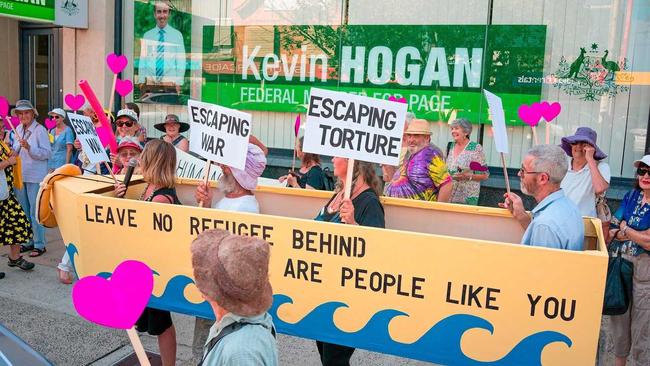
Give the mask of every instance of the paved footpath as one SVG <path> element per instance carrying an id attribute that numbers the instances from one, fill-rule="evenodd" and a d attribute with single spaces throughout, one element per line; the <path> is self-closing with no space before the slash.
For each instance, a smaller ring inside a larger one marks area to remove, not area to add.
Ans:
<path id="1" fill-rule="evenodd" d="M 109 329 L 94 325 L 79 317 L 72 306 L 70 294 L 71 286 L 58 283 L 56 267 L 64 251 L 64 246 L 58 231 L 47 229 L 48 245 L 46 254 L 33 260 L 37 264 L 35 269 L 29 273 L 5 266 L 8 248 L 0 248 L 0 270 L 6 272 L 6 278 L 0 281 L 0 322 L 57 365 L 111 365 L 132 352 L 132 348 L 124 331 Z M 279 334 L 278 341 L 280 364 L 301 366 L 320 365 L 314 341 Z M 174 314 L 174 322 L 177 328 L 178 354 L 178 365 L 196 365 L 199 361 L 193 358 L 191 349 L 193 334 L 194 318 L 184 315 Z M 371 365 L 376 366 L 400 365 L 419 366 L 432 364 L 359 350 L 353 356 L 352 365 Z M 141 338 L 146 349 L 157 353 L 156 338 L 144 334 Z"/>

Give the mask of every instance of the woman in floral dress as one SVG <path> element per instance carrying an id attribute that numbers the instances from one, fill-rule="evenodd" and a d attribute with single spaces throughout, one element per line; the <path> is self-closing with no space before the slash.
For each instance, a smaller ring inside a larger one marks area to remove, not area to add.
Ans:
<path id="1" fill-rule="evenodd" d="M 17 267 L 25 271 L 33 269 L 34 264 L 27 261 L 20 256 L 20 244 L 28 242 L 32 237 L 32 229 L 28 218 L 17 200 L 13 191 L 14 171 L 13 167 L 16 163 L 16 157 L 12 155 L 9 146 L 0 140 L 0 170 L 4 171 L 9 192 L 9 196 L 5 199 L 0 201 L 0 238 L 3 246 L 10 245 L 10 250 L 8 264 L 11 267 Z M 0 271 L 0 278 L 4 278 L 5 273 Z M 0 179 L 5 178 L 0 175 Z"/>
<path id="2" fill-rule="evenodd" d="M 449 143 L 448 147 L 446 164 L 453 181 L 451 197 L 449 202 L 456 203 L 474 205 L 478 205 L 480 190 L 480 182 L 488 178 L 489 174 L 485 166 L 485 156 L 481 145 L 469 139 L 472 129 L 471 123 L 465 119 L 456 119 L 450 125 L 451 133 L 453 140 Z M 471 168 L 470 163 L 474 163 Z"/>

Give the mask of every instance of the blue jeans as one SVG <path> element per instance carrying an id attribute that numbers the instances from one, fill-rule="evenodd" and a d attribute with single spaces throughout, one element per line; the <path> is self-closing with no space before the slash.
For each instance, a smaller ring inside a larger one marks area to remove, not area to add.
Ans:
<path id="1" fill-rule="evenodd" d="M 33 241 L 24 244 L 29 245 L 33 244 L 35 248 L 41 249 L 45 249 L 45 228 L 37 222 L 37 201 L 36 203 L 40 183 L 31 183 L 23 182 L 23 189 L 14 189 L 17 198 L 25 213 L 26 213 L 30 220 L 33 232 Z"/>

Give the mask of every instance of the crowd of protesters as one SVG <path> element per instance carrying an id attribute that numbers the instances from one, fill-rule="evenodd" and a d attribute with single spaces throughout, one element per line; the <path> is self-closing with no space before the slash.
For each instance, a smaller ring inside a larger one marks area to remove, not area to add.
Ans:
<path id="1" fill-rule="evenodd" d="M 560 146 L 536 145 L 526 152 L 518 174 L 521 193 L 533 197 L 537 204 L 530 213 L 525 210 L 521 196 L 512 192 L 506 193 L 500 207 L 508 209 L 523 228 L 522 244 L 569 250 L 583 250 L 584 241 L 583 216 L 601 217 L 607 240 L 635 264 L 633 303 L 626 314 L 612 317 L 617 365 L 623 365 L 630 354 L 637 363 L 650 364 L 650 349 L 642 343 L 650 336 L 650 329 L 641 324 L 645 314 L 646 285 L 650 266 L 650 205 L 645 195 L 650 191 L 650 154 L 636 161 L 637 179 L 635 188 L 626 194 L 619 210 L 613 216 L 609 212 L 605 198 L 611 176 L 605 153 L 598 146 L 596 132 L 586 127 L 579 127 L 574 135 L 564 137 Z M 431 143 L 430 122 L 408 115 L 406 121 L 399 166 L 381 166 L 383 182 L 373 164 L 355 160 L 350 199 L 344 198 L 348 161 L 340 156 L 332 158 L 333 172 L 323 168 L 320 155 L 303 152 L 303 138 L 298 141 L 296 148 L 300 166 L 279 178 L 280 182 L 296 189 L 334 190 L 332 197 L 319 212 L 314 212 L 314 220 L 383 228 L 385 224 L 380 196 L 473 205 L 478 205 L 482 181 L 490 178 L 481 144 L 471 140 L 472 124 L 464 119 L 449 121 L 450 141 L 445 152 Z M 192 246 L 192 259 L 197 285 L 219 319 L 216 324 L 196 318 L 194 348 L 205 364 L 230 364 L 226 360 L 265 360 L 262 364 L 277 365 L 274 325 L 268 313 L 272 293 L 268 279 L 268 244 L 257 239 L 236 237 L 217 229 L 200 234 Z M 8 194 L 0 202 L 0 229 L 4 245 L 11 247 L 7 265 L 29 271 L 35 265 L 23 258 L 21 252 L 35 258 L 46 253 L 45 228 L 36 221 L 36 199 L 40 183 L 47 174 L 65 164 L 75 163 L 87 174 L 109 174 L 105 167 L 90 164 L 67 121 L 67 112 L 57 107 L 48 113 L 56 125 L 48 131 L 36 119 L 40 114 L 28 100 L 18 100 L 11 112 L 21 120 L 13 132 L 0 125 L 0 183 L 6 182 Z M 129 103 L 115 115 L 106 112 L 114 126 L 118 145 L 117 154 L 110 156 L 110 169 L 122 175 L 133 158 L 139 162 L 134 173 L 142 175 L 147 185 L 140 200 L 180 205 L 175 189 L 177 150 L 189 151 L 189 141 L 183 134 L 191 127 L 174 114 L 169 114 L 153 127 L 164 134 L 158 139 L 148 139 L 146 130 L 139 122 L 139 110 L 136 104 Z M 221 172 L 217 191 L 202 183 L 196 188 L 195 197 L 198 204 L 223 210 L 254 213 L 261 212 L 255 194 L 258 179 L 266 168 L 268 149 L 257 139 L 251 136 L 244 170 L 220 164 Z M 146 308 L 136 327 L 158 337 L 163 365 L 173 365 L 176 355 L 176 332 L 169 312 Z M 323 365 L 348 365 L 354 348 L 317 341 L 317 347 Z M 73 283 L 72 268 L 67 252 L 58 267 L 60 282 Z M 264 269 L 257 278 L 242 278 L 236 274 L 248 265 Z M 82 110 L 99 127 L 100 123 L 94 111 L 89 107 Z M 243 294 L 232 294 L 224 288 L 256 288 Z M 122 197 L 127 189 L 121 184 L 115 184 L 115 196 Z M 221 272 L 228 273 L 227 280 L 241 283 L 224 284 L 217 279 Z M 221 343 L 223 332 L 239 334 Z M 229 246 L 242 246 L 242 251 L 228 251 Z M 255 341 L 253 347 L 242 347 L 243 342 Z M 243 322 L 249 326 L 232 326 Z"/>

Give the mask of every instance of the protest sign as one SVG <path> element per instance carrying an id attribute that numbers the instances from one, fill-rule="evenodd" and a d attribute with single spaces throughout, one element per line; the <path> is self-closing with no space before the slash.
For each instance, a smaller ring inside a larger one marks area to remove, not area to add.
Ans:
<path id="1" fill-rule="evenodd" d="M 208 160 L 244 170 L 248 146 L 248 142 L 252 126 L 252 116 L 246 113 L 212 104 L 189 100 L 188 105 L 188 114 L 190 122 L 190 150 Z"/>
<path id="2" fill-rule="evenodd" d="M 92 164 L 97 164 L 109 161 L 109 159 L 104 149 L 93 124 L 90 118 L 82 115 L 70 113 L 69 112 L 68 117 L 75 132 L 82 146 L 84 152 Z"/>
<path id="3" fill-rule="evenodd" d="M 268 274 L 274 290 L 274 303 L 270 310 L 277 332 L 447 365 L 593 365 L 597 347 L 607 266 L 607 253 L 599 220 L 585 217 L 585 251 L 569 251 L 518 245 L 524 230 L 506 210 L 484 207 L 479 210 L 462 205 L 450 205 L 382 197 L 387 230 L 373 227 L 338 225 L 310 220 L 331 198 L 330 192 L 258 186 L 255 194 L 262 214 L 202 209 L 184 205 L 163 205 L 135 200 L 115 200 L 110 193 L 86 194 L 111 187 L 108 183 L 65 177 L 55 183 L 52 200 L 59 227 L 79 277 L 110 272 L 125 259 L 142 261 L 155 271 L 153 293 L 147 306 L 207 318 L 215 318 L 211 307 L 202 297 L 192 277 L 190 244 L 200 232 L 214 228 L 225 229 L 234 234 L 258 237 L 272 244 Z M 182 202 L 193 203 L 196 186 L 191 183 L 175 186 Z M 134 186 L 134 196 L 145 188 L 142 183 Z M 530 269 L 553 266 L 552 272 Z"/>
<path id="4" fill-rule="evenodd" d="M 205 162 L 199 158 L 195 157 L 188 153 L 176 148 L 176 155 L 177 167 L 176 174 L 178 178 L 195 179 L 201 179 L 205 177 L 204 168 Z M 278 179 L 274 179 L 259 177 L 258 180 L 258 185 L 273 186 L 282 186 Z M 213 164 L 210 170 L 208 178 L 209 181 L 217 181 L 222 172 L 220 168 Z"/>
<path id="5" fill-rule="evenodd" d="M 508 154 L 508 137 L 505 122 L 505 118 L 503 106 L 501 98 L 486 90 L 484 90 L 485 95 L 488 103 L 493 127 L 493 136 L 497 151 L 500 153 L 504 174 L 507 192 L 510 193 L 510 188 L 505 159 L 504 154 Z"/>
<path id="6" fill-rule="evenodd" d="M 406 104 L 394 102 L 327 90 L 312 88 L 305 127 L 305 134 L 303 150 L 307 152 L 325 155 L 336 156 L 395 166 L 399 164 L 399 156 L 401 148 L 401 142 L 407 108 Z"/>
<path id="7" fill-rule="evenodd" d="M 508 144 L 508 139 L 505 121 L 504 111 L 501 98 L 486 90 L 484 91 L 489 107 L 493 128 L 495 145 L 498 152 L 506 154 L 509 153 Z"/>

